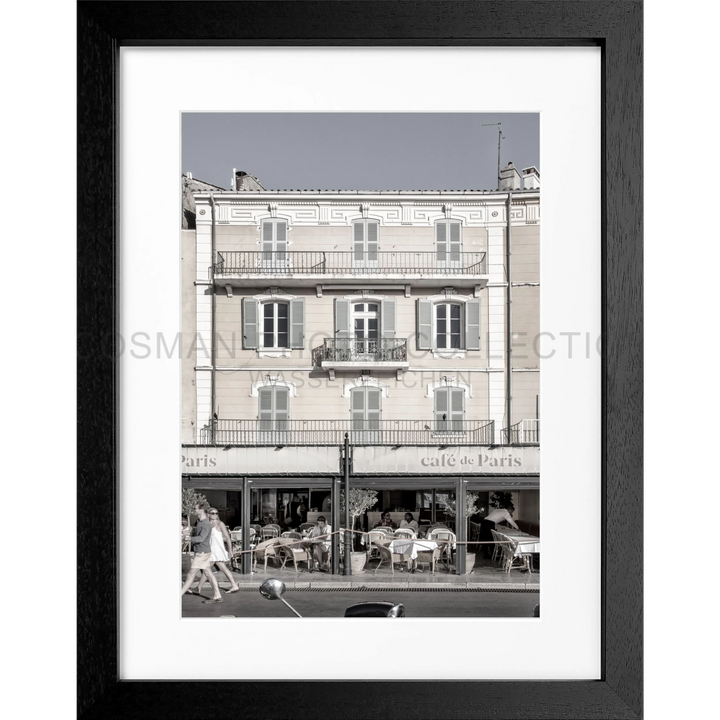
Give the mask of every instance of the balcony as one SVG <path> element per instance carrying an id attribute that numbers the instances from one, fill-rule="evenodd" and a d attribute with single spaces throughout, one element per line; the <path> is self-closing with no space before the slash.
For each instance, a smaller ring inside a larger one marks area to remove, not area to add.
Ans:
<path id="1" fill-rule="evenodd" d="M 199 444 L 242 447 L 265 446 L 338 446 L 343 445 L 346 432 L 354 445 L 371 446 L 489 446 L 494 444 L 494 421 L 484 420 L 437 421 L 411 420 L 245 420 L 219 419 L 211 426 L 200 431 Z"/>
<path id="2" fill-rule="evenodd" d="M 432 287 L 441 282 L 448 282 L 454 286 L 483 288 L 488 282 L 485 252 L 449 253 L 405 251 L 400 252 L 275 251 L 216 251 L 212 268 L 213 278 L 217 285 L 264 287 L 274 283 L 285 285 L 307 286 L 328 284 L 350 286 L 369 281 Z"/>
<path id="3" fill-rule="evenodd" d="M 405 371 L 409 366 L 407 358 L 407 341 L 403 339 L 390 338 L 370 339 L 340 339 L 328 338 L 323 341 L 323 345 L 313 349 L 313 367 L 329 370 L 332 379 L 335 371 L 345 369 L 360 370 L 364 369 Z"/>
<path id="4" fill-rule="evenodd" d="M 500 431 L 500 443 L 508 445 L 539 445 L 539 419 L 524 419 L 508 428 L 502 428 Z"/>

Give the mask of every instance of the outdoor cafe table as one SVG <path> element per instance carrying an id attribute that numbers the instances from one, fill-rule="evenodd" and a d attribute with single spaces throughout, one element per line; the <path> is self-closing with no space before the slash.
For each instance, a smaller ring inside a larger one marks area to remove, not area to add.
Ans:
<path id="1" fill-rule="evenodd" d="M 387 546 L 392 553 L 399 554 L 405 556 L 409 556 L 413 561 L 417 559 L 418 551 L 423 552 L 431 552 L 440 546 L 436 541 L 430 540 L 407 538 L 393 538 Z"/>
<path id="2" fill-rule="evenodd" d="M 530 572 L 534 572 L 532 557 L 533 553 L 540 553 L 540 538 L 536 536 L 528 535 L 512 528 L 509 528 L 502 531 L 495 530 L 498 534 L 512 540 L 517 543 L 514 553 L 515 556 L 529 554 L 530 556 L 530 564 L 529 568 Z"/>

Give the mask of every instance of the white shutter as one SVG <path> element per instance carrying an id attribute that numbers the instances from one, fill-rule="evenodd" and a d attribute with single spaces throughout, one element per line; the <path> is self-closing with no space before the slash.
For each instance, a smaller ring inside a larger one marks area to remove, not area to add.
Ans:
<path id="1" fill-rule="evenodd" d="M 258 404 L 259 408 L 258 413 L 260 431 L 271 431 L 273 428 L 273 388 L 267 387 L 258 389 Z"/>
<path id="2" fill-rule="evenodd" d="M 449 413 L 449 401 L 448 396 L 449 392 L 449 388 L 437 388 L 435 391 L 435 432 L 448 432 L 450 416 Z"/>
<path id="3" fill-rule="evenodd" d="M 440 221 L 436 223 L 436 257 L 438 263 L 445 263 L 447 259 L 447 225 L 446 221 Z"/>
<path id="4" fill-rule="evenodd" d="M 381 339 L 394 339 L 396 334 L 396 300 L 383 300 L 381 303 Z"/>
<path id="5" fill-rule="evenodd" d="M 351 337 L 349 328 L 350 318 L 350 301 L 342 299 L 335 299 L 335 336 L 336 340 L 347 340 Z M 346 347 L 347 343 L 339 342 L 337 347 Z"/>
<path id="6" fill-rule="evenodd" d="M 366 426 L 368 430 L 376 431 L 380 431 L 381 409 L 381 390 L 376 388 L 366 388 L 367 397 L 366 410 Z"/>
<path id="7" fill-rule="evenodd" d="M 366 226 L 367 228 L 367 258 L 368 262 L 376 263 L 378 259 L 378 223 L 373 221 L 369 221 Z"/>
<path id="8" fill-rule="evenodd" d="M 365 261 L 365 250 L 364 233 L 365 227 L 363 222 L 357 222 L 353 224 L 354 242 L 354 260 L 357 264 Z"/>
<path id="9" fill-rule="evenodd" d="M 461 258 L 461 222 L 451 221 L 449 222 L 450 230 L 450 238 L 449 249 L 450 255 L 449 260 L 453 263 L 459 263 Z"/>
<path id="10" fill-rule="evenodd" d="M 480 314 L 481 310 L 480 300 L 469 300 L 465 305 L 466 321 L 466 344 L 465 346 L 467 350 L 480 350 L 481 342 L 480 334 L 481 326 Z"/>
<path id="11" fill-rule="evenodd" d="M 289 411 L 289 390 L 285 387 L 274 387 L 274 400 L 273 425 L 275 430 L 280 431 L 285 431 L 288 429 Z"/>
<path id="12" fill-rule="evenodd" d="M 304 349 L 305 302 L 304 298 L 291 300 L 290 304 L 290 348 L 295 349 Z"/>
<path id="13" fill-rule="evenodd" d="M 286 259 L 287 243 L 287 226 L 285 221 L 277 221 L 275 224 L 276 235 L 275 242 L 275 248 L 276 253 L 275 258 L 280 262 L 284 263 Z"/>
<path id="14" fill-rule="evenodd" d="M 418 299 L 417 304 L 417 348 L 420 350 L 428 350 L 432 348 L 432 323 L 433 305 L 430 300 Z"/>
<path id="15" fill-rule="evenodd" d="M 461 432 L 464 428 L 464 411 L 465 393 L 463 389 L 457 388 L 450 388 L 450 411 L 449 418 L 451 421 L 450 429 L 454 432 Z"/>
<path id="16" fill-rule="evenodd" d="M 258 323 L 259 305 L 258 301 L 250 298 L 243 298 L 243 349 L 256 349 L 258 346 Z"/>
<path id="17" fill-rule="evenodd" d="M 365 429 L 365 388 L 356 388 L 351 391 L 351 403 L 352 425 L 355 432 L 361 431 Z"/>
<path id="18" fill-rule="evenodd" d="M 273 243 L 273 221 L 264 221 L 262 224 L 262 248 L 265 261 L 266 260 L 272 260 L 272 252 L 274 248 Z"/>

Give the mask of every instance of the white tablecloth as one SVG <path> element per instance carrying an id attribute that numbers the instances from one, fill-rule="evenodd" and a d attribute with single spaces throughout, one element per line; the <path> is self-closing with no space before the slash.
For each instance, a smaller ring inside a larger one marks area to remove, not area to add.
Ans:
<path id="1" fill-rule="evenodd" d="M 515 555 L 530 553 L 540 553 L 540 537 L 523 534 L 516 530 L 511 528 L 500 531 L 496 528 L 496 532 L 517 543 L 517 547 L 515 551 Z"/>
<path id="2" fill-rule="evenodd" d="M 406 538 L 396 538 L 391 541 L 387 547 L 394 553 L 409 557 L 413 560 L 417 559 L 418 552 L 430 552 L 438 548 L 438 543 L 431 540 L 422 540 Z"/>

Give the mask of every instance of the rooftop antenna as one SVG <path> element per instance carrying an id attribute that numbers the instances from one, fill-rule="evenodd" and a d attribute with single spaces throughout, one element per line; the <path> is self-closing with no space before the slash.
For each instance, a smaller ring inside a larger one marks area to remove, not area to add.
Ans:
<path id="1" fill-rule="evenodd" d="M 498 126 L 498 173 L 497 178 L 498 182 L 497 189 L 499 192 L 501 180 L 500 175 L 501 162 L 500 158 L 501 146 L 501 140 L 505 138 L 501 130 L 501 123 L 494 123 L 490 124 L 483 124 L 483 126 Z"/>

